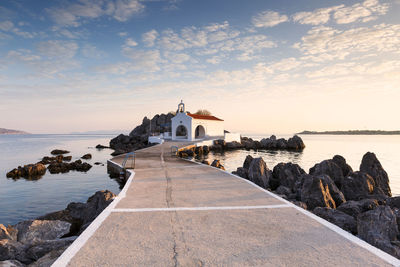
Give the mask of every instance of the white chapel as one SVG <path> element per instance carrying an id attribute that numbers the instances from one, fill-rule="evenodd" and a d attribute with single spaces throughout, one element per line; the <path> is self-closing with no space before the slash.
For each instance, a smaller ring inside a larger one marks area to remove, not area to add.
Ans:
<path id="1" fill-rule="evenodd" d="M 202 139 L 215 138 L 220 137 L 224 138 L 224 121 L 214 116 L 208 115 L 204 115 L 192 114 L 185 111 L 185 104 L 181 101 L 182 102 L 178 105 L 178 109 L 175 117 L 172 118 L 171 122 L 172 140 L 183 140 L 192 141 Z"/>

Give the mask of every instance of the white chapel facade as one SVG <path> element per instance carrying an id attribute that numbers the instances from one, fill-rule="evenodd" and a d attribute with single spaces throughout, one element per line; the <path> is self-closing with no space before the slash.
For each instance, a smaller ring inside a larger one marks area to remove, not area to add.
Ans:
<path id="1" fill-rule="evenodd" d="M 191 141 L 211 138 L 224 137 L 224 121 L 214 116 L 208 115 L 204 115 L 192 114 L 185 111 L 185 105 L 182 101 L 178 106 L 176 116 L 171 119 L 172 140 L 182 140 Z"/>

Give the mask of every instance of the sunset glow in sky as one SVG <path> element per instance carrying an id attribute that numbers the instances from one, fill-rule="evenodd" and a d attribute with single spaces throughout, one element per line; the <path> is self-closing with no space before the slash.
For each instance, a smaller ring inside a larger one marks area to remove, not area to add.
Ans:
<path id="1" fill-rule="evenodd" d="M 290 133 L 306 130 L 332 130 L 367 129 L 400 130 L 400 1 L 368 0 L 363 1 L 261 0 L 170 0 L 111 0 L 49 1 L 1 0 L 0 5 L 0 128 L 20 129 L 34 133 L 64 133 L 82 131 L 124 129 L 131 130 L 144 117 L 174 110 L 182 98 L 188 110 L 209 109 L 215 116 L 225 119 L 225 129 L 245 133 Z"/>

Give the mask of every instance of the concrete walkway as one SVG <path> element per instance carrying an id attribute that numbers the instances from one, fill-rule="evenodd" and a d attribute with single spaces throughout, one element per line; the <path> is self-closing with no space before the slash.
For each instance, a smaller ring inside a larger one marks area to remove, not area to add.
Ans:
<path id="1" fill-rule="evenodd" d="M 187 145 L 168 142 L 138 152 L 134 174 L 118 197 L 60 257 L 54 266 L 219 266 L 394 266 L 400 266 L 400 261 L 377 249 L 335 226 L 316 216 L 291 204 L 247 181 L 214 168 L 179 159 L 170 155 L 170 145 Z M 113 161 L 120 162 L 122 157 L 117 157 Z"/>

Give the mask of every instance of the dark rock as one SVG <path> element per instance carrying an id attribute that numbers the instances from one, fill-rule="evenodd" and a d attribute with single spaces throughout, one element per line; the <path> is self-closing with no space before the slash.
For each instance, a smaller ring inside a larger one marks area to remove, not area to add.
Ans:
<path id="1" fill-rule="evenodd" d="M 351 216 L 339 210 L 337 210 L 325 207 L 318 207 L 313 210 L 313 213 L 322 218 L 328 221 L 353 234 L 357 234 L 357 223 L 355 219 Z"/>
<path id="2" fill-rule="evenodd" d="M 0 267 L 23 267 L 27 265 L 23 264 L 20 262 L 16 260 L 8 260 L 6 261 L 0 261 Z"/>
<path id="3" fill-rule="evenodd" d="M 225 140 L 221 139 L 216 140 L 214 141 L 214 145 L 219 145 L 223 147 L 225 147 L 226 143 Z"/>
<path id="4" fill-rule="evenodd" d="M 64 161 L 68 161 L 68 162 L 72 160 L 72 156 L 65 156 L 61 159 Z"/>
<path id="5" fill-rule="evenodd" d="M 248 179 L 248 169 L 246 169 L 242 167 L 238 167 L 236 171 L 232 172 L 234 174 L 238 176 L 243 178 Z"/>
<path id="6" fill-rule="evenodd" d="M 94 165 L 99 165 L 104 166 L 104 164 L 100 162 L 95 162 Z"/>
<path id="7" fill-rule="evenodd" d="M 71 152 L 66 150 L 54 149 L 56 150 L 52 150 L 51 153 L 52 155 L 56 155 L 67 154 Z"/>
<path id="8" fill-rule="evenodd" d="M 312 210 L 317 207 L 323 207 L 336 208 L 336 204 L 332 197 L 330 193 L 329 186 L 327 181 L 329 177 L 324 175 L 316 176 L 312 176 L 306 174 L 302 176 L 303 182 L 301 193 L 301 201 L 306 203 L 308 208 Z"/>
<path id="9" fill-rule="evenodd" d="M 360 167 L 360 171 L 368 174 L 374 179 L 376 188 L 377 188 L 381 189 L 379 191 L 375 190 L 375 194 L 380 194 L 381 190 L 385 195 L 390 197 L 391 195 L 391 190 L 389 184 L 389 180 L 388 176 L 386 172 L 383 168 L 381 164 L 374 153 L 368 152 L 363 156 L 363 158 Z"/>
<path id="10" fill-rule="evenodd" d="M 233 142 L 229 142 L 225 144 L 227 145 L 224 147 L 228 150 L 231 150 L 243 148 L 243 145 L 241 143 L 234 141 Z"/>
<path id="11" fill-rule="evenodd" d="M 396 197 L 387 198 L 386 203 L 388 205 L 392 208 L 396 208 L 400 209 L 400 196 L 396 196 Z"/>
<path id="12" fill-rule="evenodd" d="M 390 254 L 396 257 L 400 257 L 400 248 L 391 244 L 397 241 L 397 237 L 399 233 L 395 214 L 393 212 L 388 206 L 380 206 L 372 210 L 368 211 L 359 215 L 357 219 L 358 236 L 370 244 L 377 247 Z"/>
<path id="13" fill-rule="evenodd" d="M 298 164 L 288 163 L 280 163 L 274 167 L 273 170 L 273 175 L 271 181 L 270 180 L 271 189 L 274 190 L 280 186 L 280 185 L 284 186 L 288 188 L 293 192 L 295 191 L 295 184 L 297 181 L 305 172 Z"/>
<path id="14" fill-rule="evenodd" d="M 197 147 L 196 145 L 194 153 L 195 153 L 195 154 L 200 156 L 203 155 L 203 147 L 201 146 Z"/>
<path id="15" fill-rule="evenodd" d="M 26 246 L 19 242 L 12 240 L 7 239 L 3 239 L 1 240 L 0 241 L 0 261 L 13 260 L 17 260 L 23 263 L 28 264 L 32 262 L 32 260 L 28 258 L 25 252 Z"/>
<path id="16" fill-rule="evenodd" d="M 83 155 L 81 158 L 82 159 L 87 159 L 85 160 L 90 159 L 92 158 L 92 155 L 88 153 L 88 154 Z"/>
<path id="17" fill-rule="evenodd" d="M 36 177 L 40 177 L 44 175 L 46 171 L 46 166 L 41 163 L 35 163 L 37 164 L 32 164 L 24 165 L 23 167 L 19 166 L 19 167 L 14 169 L 6 174 L 7 177 L 16 179 L 22 177 L 29 178 Z"/>
<path id="18" fill-rule="evenodd" d="M 212 167 L 215 167 L 220 169 L 225 170 L 224 166 L 221 164 L 219 160 L 214 160 L 211 164 Z"/>
<path id="19" fill-rule="evenodd" d="M 270 187 L 269 183 L 272 176 L 272 171 L 269 170 L 266 164 L 263 159 L 260 157 L 252 160 L 249 167 L 248 172 L 248 180 L 249 180 L 256 184 L 265 189 L 270 188 Z"/>
<path id="20" fill-rule="evenodd" d="M 335 155 L 332 160 L 337 165 L 342 169 L 342 173 L 344 177 L 348 176 L 349 174 L 353 172 L 353 171 L 350 165 L 347 164 L 345 158 L 339 155 Z"/>
<path id="21" fill-rule="evenodd" d="M 204 161 L 203 159 L 202 164 L 209 165 L 210 165 L 209 161 L 205 160 Z"/>
<path id="22" fill-rule="evenodd" d="M 77 237 L 75 235 L 74 237 L 52 240 L 47 240 L 34 243 L 34 245 L 30 246 L 26 251 L 28 257 L 33 260 L 36 261 L 51 251 L 66 247 L 67 246 L 71 244 Z"/>
<path id="23" fill-rule="evenodd" d="M 299 136 L 295 135 L 293 137 L 288 139 L 287 144 L 287 149 L 292 150 L 300 151 L 304 149 L 305 147 L 305 145 L 303 141 Z"/>
<path id="24" fill-rule="evenodd" d="M 63 163 L 65 162 L 59 163 L 52 163 L 47 167 L 49 171 L 51 174 L 64 173 L 68 172 L 72 170 L 83 172 L 86 172 L 91 169 L 92 165 L 89 164 L 80 160 L 76 160 L 75 162 L 69 163 Z"/>
<path id="25" fill-rule="evenodd" d="M 309 173 L 311 175 L 319 175 L 324 174 L 329 176 L 335 183 L 339 188 L 341 187 L 344 177 L 343 173 L 342 168 L 337 165 L 333 160 L 325 160 L 315 165 L 313 166 L 315 167 L 310 168 Z"/>
<path id="26" fill-rule="evenodd" d="M 243 164 L 243 168 L 248 170 L 250 166 L 250 165 L 254 158 L 250 155 L 247 155 L 245 159 Z"/>
<path id="27" fill-rule="evenodd" d="M 17 237 L 18 242 L 25 243 L 31 243 L 38 240 L 51 240 L 59 238 L 63 236 L 68 233 L 69 233 L 71 224 L 67 222 L 63 221 L 53 220 L 54 221 L 46 220 L 30 220 L 28 221 L 24 221 L 19 223 L 14 226 L 18 232 Z"/>
<path id="28" fill-rule="evenodd" d="M 88 198 L 87 203 L 79 203 L 73 202 L 68 205 L 67 209 L 72 217 L 72 218 L 76 219 L 81 220 L 83 226 L 91 222 L 111 203 L 116 196 L 116 195 L 106 189 L 105 191 L 97 191 L 92 197 Z"/>
<path id="29" fill-rule="evenodd" d="M 110 148 L 107 146 L 103 146 L 105 145 L 98 144 L 98 146 L 97 144 L 95 148 L 97 149 L 101 149 Z"/>
<path id="30" fill-rule="evenodd" d="M 2 224 L 0 224 L 0 240 L 3 239 L 17 240 L 17 232 L 14 228 L 10 227 L 12 226 L 6 227 Z"/>
<path id="31" fill-rule="evenodd" d="M 282 186 L 282 185 L 278 187 L 275 191 L 276 193 L 280 195 L 284 195 L 288 197 L 288 196 L 292 194 L 292 190 L 289 188 L 285 186 Z"/>
<path id="32" fill-rule="evenodd" d="M 342 191 L 344 195 L 347 200 L 359 200 L 365 198 L 369 195 L 373 194 L 375 183 L 374 179 L 369 175 L 363 172 L 353 172 L 348 176 L 343 179 L 342 186 Z"/>
<path id="33" fill-rule="evenodd" d="M 32 263 L 28 266 L 31 267 L 50 267 L 61 255 L 68 247 L 70 245 L 66 245 L 68 246 L 63 247 L 53 250 L 45 255 L 35 262 Z"/>
<path id="34" fill-rule="evenodd" d="M 369 210 L 371 210 L 377 207 L 378 206 L 378 202 L 376 200 L 372 199 L 362 199 L 364 200 L 357 201 L 351 200 L 344 203 L 340 205 L 337 209 L 355 218 L 360 214 Z"/>
<path id="35" fill-rule="evenodd" d="M 205 155 L 209 154 L 210 150 L 208 146 L 204 145 L 203 148 L 203 154 Z"/>

